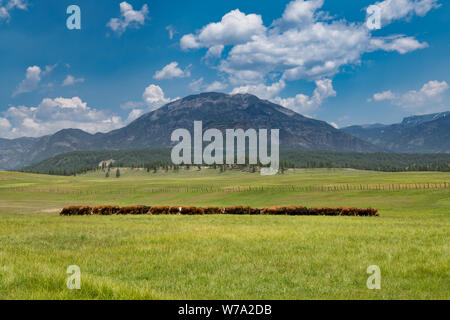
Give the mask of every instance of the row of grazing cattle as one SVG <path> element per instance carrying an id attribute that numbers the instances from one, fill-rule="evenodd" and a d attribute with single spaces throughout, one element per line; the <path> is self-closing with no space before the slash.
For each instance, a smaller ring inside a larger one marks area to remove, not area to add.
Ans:
<path id="1" fill-rule="evenodd" d="M 147 214 L 154 215 L 199 215 L 222 214 L 245 215 L 288 215 L 297 216 L 302 215 L 317 216 L 321 215 L 328 216 L 379 216 L 377 209 L 369 208 L 334 207 L 327 207 L 309 208 L 297 206 L 258 208 L 254 208 L 246 206 L 220 207 L 201 207 L 179 206 L 156 206 L 152 207 L 148 206 L 130 206 L 126 207 L 110 206 L 100 206 L 96 207 L 80 206 L 73 206 L 63 208 L 60 214 L 65 216 L 80 215 L 143 215 Z"/>

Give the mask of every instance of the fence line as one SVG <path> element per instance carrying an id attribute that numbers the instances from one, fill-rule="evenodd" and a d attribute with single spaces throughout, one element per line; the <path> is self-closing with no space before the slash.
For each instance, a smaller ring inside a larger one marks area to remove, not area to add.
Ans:
<path id="1" fill-rule="evenodd" d="M 146 192 L 153 193 L 204 193 L 227 192 L 233 193 L 236 192 L 332 192 L 355 191 L 390 191 L 413 190 L 435 190 L 450 189 L 450 182 L 442 183 L 419 183 L 397 184 L 346 184 L 324 185 L 279 185 L 257 186 L 229 186 L 223 187 L 217 186 L 204 186 L 164 187 L 143 188 L 141 187 L 130 187 L 125 189 L 103 188 L 99 193 L 109 193 L 114 194 Z M 81 196 L 98 194 L 100 191 L 94 188 L 90 189 L 78 189 L 74 190 L 69 188 L 53 187 L 48 188 L 20 187 L 4 188 L 3 191 L 48 193 L 77 195 Z"/>
<path id="2" fill-rule="evenodd" d="M 272 186 L 239 186 L 217 187 L 206 186 L 190 187 L 176 188 L 178 187 L 152 188 L 146 190 L 153 193 L 166 192 L 207 193 L 218 192 L 253 192 L 276 191 L 305 192 L 330 192 L 353 191 L 389 191 L 412 190 L 422 190 L 431 189 L 435 190 L 446 189 L 450 189 L 450 183 L 444 182 L 446 183 L 431 183 L 395 184 L 357 184 L 359 185 L 349 184 L 311 186 L 288 185 Z"/>

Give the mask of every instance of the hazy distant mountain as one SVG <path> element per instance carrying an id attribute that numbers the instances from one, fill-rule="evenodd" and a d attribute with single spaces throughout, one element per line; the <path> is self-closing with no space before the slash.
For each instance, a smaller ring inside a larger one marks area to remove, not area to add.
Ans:
<path id="1" fill-rule="evenodd" d="M 5 169 L 16 169 L 28 164 L 48 158 L 57 154 L 78 150 L 90 150 L 95 147 L 92 139 L 98 135 L 92 135 L 81 130 L 75 129 L 66 129 L 58 132 L 53 135 L 44 136 L 39 138 L 22 138 L 10 140 L 4 139 L 0 139 L 0 168 Z"/>
<path id="2" fill-rule="evenodd" d="M 345 132 L 375 145 L 393 152 L 420 153 L 450 153 L 450 112 L 438 113 L 404 118 L 402 122 L 398 124 L 389 125 L 361 126 L 351 126 L 341 129 Z"/>
<path id="3" fill-rule="evenodd" d="M 9 169 L 16 169 L 61 153 L 78 150 L 123 150 L 167 147 L 171 145 L 170 137 L 174 129 L 185 128 L 192 132 L 194 120 L 203 121 L 203 129 L 216 128 L 223 130 L 228 129 L 241 128 L 245 129 L 252 128 L 280 129 L 280 145 L 284 148 L 366 152 L 379 151 L 380 149 L 370 144 L 334 128 L 325 122 L 307 118 L 290 110 L 265 100 L 261 100 L 255 96 L 247 94 L 230 95 L 219 93 L 205 93 L 187 97 L 168 104 L 155 111 L 145 114 L 124 128 L 105 133 L 90 134 L 80 130 L 68 129 L 57 132 L 56 134 L 33 139 L 27 138 L 0 141 L 0 168 Z"/>
<path id="4" fill-rule="evenodd" d="M 448 112 L 435 113 L 431 114 L 414 116 L 408 117 L 403 119 L 402 124 L 403 126 L 408 127 L 414 127 L 419 125 L 425 123 L 444 118 L 446 118 L 450 117 L 450 111 L 446 111 Z"/>

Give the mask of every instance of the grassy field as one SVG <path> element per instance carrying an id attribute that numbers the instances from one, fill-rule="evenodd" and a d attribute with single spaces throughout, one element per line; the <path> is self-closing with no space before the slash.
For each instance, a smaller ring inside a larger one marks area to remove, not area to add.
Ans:
<path id="1" fill-rule="evenodd" d="M 445 188 L 450 181 L 450 173 L 388 173 L 338 169 L 292 170 L 283 175 L 269 176 L 233 171 L 222 173 L 209 169 L 152 174 L 140 170 L 121 169 L 121 178 L 105 178 L 104 172 L 93 172 L 83 176 L 65 177 L 0 172 L 0 299 L 129 299 L 385 299 L 450 299 L 450 283 L 450 188 Z M 95 205 L 239 205 L 262 206 L 283 205 L 376 207 L 382 215 L 378 218 L 354 217 L 221 216 L 117 216 L 59 217 L 58 212 L 64 205 Z M 68 265 L 79 265 L 82 273 L 81 290 L 67 290 L 66 285 Z M 381 290 L 367 290 L 368 265 L 379 265 L 382 275 Z"/>

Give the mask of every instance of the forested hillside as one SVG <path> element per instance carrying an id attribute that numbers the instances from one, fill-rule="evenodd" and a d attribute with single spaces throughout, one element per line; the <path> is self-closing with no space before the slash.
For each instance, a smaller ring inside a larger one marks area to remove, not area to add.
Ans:
<path id="1" fill-rule="evenodd" d="M 324 151 L 305 151 L 286 149 L 280 151 L 280 172 L 287 168 L 349 168 L 390 172 L 401 171 L 450 171 L 450 154 L 408 154 L 386 153 L 355 153 Z M 170 158 L 170 149 L 149 149 L 145 150 L 93 151 L 78 151 L 62 154 L 48 159 L 34 165 L 25 167 L 21 170 L 25 172 L 64 175 L 70 175 L 84 173 L 88 171 L 109 167 L 125 167 L 144 168 L 153 172 L 162 168 L 166 170 L 178 170 L 177 166 L 172 165 Z M 253 171 L 257 171 L 256 166 L 239 166 L 233 165 L 234 169 L 246 167 Z M 225 170 L 231 167 L 218 166 Z"/>

